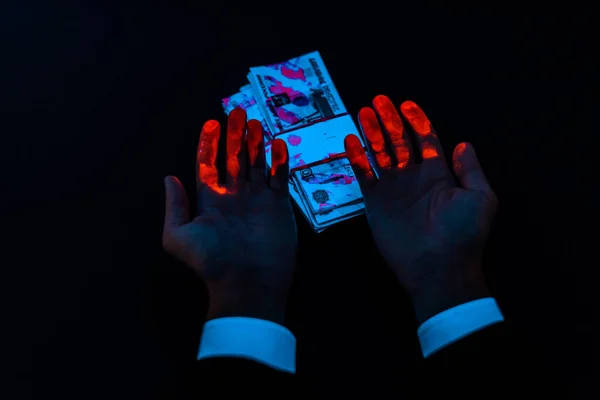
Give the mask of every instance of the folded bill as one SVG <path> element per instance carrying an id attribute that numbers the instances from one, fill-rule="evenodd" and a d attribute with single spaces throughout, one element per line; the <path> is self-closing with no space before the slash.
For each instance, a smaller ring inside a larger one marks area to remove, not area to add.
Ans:
<path id="1" fill-rule="evenodd" d="M 319 232 L 331 225 L 365 212 L 361 192 L 344 152 L 344 139 L 347 134 L 356 134 L 364 145 L 364 142 L 350 115 L 343 115 L 281 134 L 276 136 L 286 141 L 288 147 L 289 161 L 291 170 L 290 191 L 293 198 L 315 231 Z M 337 199 L 350 199 L 349 203 L 342 201 L 337 207 L 331 207 L 315 212 L 310 200 L 312 194 L 307 194 L 310 184 L 315 190 L 320 180 L 310 180 L 314 183 L 305 182 L 305 188 L 293 177 L 306 166 L 310 167 L 314 165 L 323 181 L 330 179 L 331 189 L 331 196 Z M 270 164 L 270 156 L 266 161 Z M 328 167 L 333 170 L 327 172 Z M 344 172 L 340 171 L 342 167 Z"/>
<path id="2" fill-rule="evenodd" d="M 333 160 L 294 170 L 292 174 L 293 179 L 296 186 L 304 197 L 313 214 L 327 214 L 333 209 L 339 208 L 344 206 L 362 201 L 361 192 L 349 162 L 347 158 L 338 158 Z"/>

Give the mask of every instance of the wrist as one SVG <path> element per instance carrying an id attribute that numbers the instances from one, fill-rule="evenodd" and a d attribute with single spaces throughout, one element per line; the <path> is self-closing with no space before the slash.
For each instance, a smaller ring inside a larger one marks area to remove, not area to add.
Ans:
<path id="1" fill-rule="evenodd" d="M 244 317 L 261 319 L 271 321 L 280 325 L 284 325 L 286 300 L 285 296 L 276 295 L 260 290 L 246 290 L 240 291 L 220 291 L 217 293 L 209 293 L 209 304 L 207 316 L 207 320 L 229 317 Z"/>
<path id="2" fill-rule="evenodd" d="M 485 282 L 480 268 L 472 268 L 469 270 L 456 270 L 449 273 L 429 277 L 421 283 L 416 290 L 409 291 L 419 326 L 430 318 L 446 310 L 471 301 L 492 296 Z"/>

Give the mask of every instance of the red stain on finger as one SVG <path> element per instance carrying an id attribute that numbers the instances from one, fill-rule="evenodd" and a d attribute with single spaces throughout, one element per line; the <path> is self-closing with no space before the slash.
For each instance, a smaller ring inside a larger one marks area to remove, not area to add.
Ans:
<path id="1" fill-rule="evenodd" d="M 271 175 L 275 176 L 279 169 L 286 164 L 287 160 L 287 147 L 285 143 L 282 139 L 275 139 L 272 144 L 271 149 L 272 147 L 272 162 Z"/>
<path id="2" fill-rule="evenodd" d="M 290 135 L 287 139 L 288 143 L 293 146 L 297 146 L 301 143 L 302 139 L 300 136 L 294 135 Z"/>
<path id="3" fill-rule="evenodd" d="M 350 162 L 354 167 L 360 169 L 367 177 L 372 177 L 372 173 L 370 164 L 367 156 L 364 150 L 360 141 L 357 136 L 351 134 L 345 137 L 345 145 L 347 156 Z"/>
<path id="4" fill-rule="evenodd" d="M 220 124 L 215 120 L 209 120 L 204 125 L 200 137 L 200 141 L 197 155 L 199 163 L 209 164 L 213 165 L 215 163 L 217 155 L 218 140 L 220 131 Z"/>
<path id="5" fill-rule="evenodd" d="M 359 111 L 359 121 L 375 155 L 378 165 L 382 168 L 387 168 L 391 167 L 391 160 L 385 149 L 385 141 L 375 113 L 371 108 L 365 107 Z"/>
<path id="6" fill-rule="evenodd" d="M 373 99 L 373 104 L 383 123 L 385 128 L 392 138 L 393 139 L 402 139 L 404 131 L 404 127 L 399 114 L 390 99 L 384 95 L 378 95 Z"/>
<path id="7" fill-rule="evenodd" d="M 217 193 L 222 194 L 226 194 L 226 189 L 218 185 L 218 172 L 215 163 L 217 155 L 220 126 L 218 122 L 214 120 L 209 120 L 204 125 L 200 137 L 197 156 L 199 172 L 198 173 L 200 181 Z"/>
<path id="8" fill-rule="evenodd" d="M 467 148 L 467 144 L 463 142 L 457 145 L 454 151 L 455 153 L 455 157 L 461 157 L 466 152 Z"/>
<path id="9" fill-rule="evenodd" d="M 397 163 L 398 168 L 403 168 L 407 166 L 409 161 L 410 155 L 408 148 L 396 148 L 396 156 L 398 161 L 398 165 Z"/>
<path id="10" fill-rule="evenodd" d="M 415 132 L 421 136 L 426 136 L 432 133 L 431 124 L 427 117 L 420 107 L 415 103 L 411 101 L 406 101 L 401 104 L 401 112 L 407 119 L 411 125 Z"/>
<path id="11" fill-rule="evenodd" d="M 410 155 L 409 146 L 404 133 L 405 132 L 403 123 L 396 108 L 388 97 L 383 95 L 378 95 L 373 99 L 373 104 L 379 115 L 386 131 L 388 132 L 392 143 L 399 168 L 404 168 L 408 163 Z"/>
<path id="12" fill-rule="evenodd" d="M 453 167 L 455 171 L 458 171 L 464 168 L 464 156 L 467 150 L 467 144 L 463 142 L 457 145 L 454 150 L 453 157 Z"/>
<path id="13" fill-rule="evenodd" d="M 427 142 L 423 142 L 422 144 L 421 142 L 422 151 L 422 155 L 423 159 L 428 159 L 437 157 L 439 154 L 436 148 L 433 144 Z"/>
<path id="14" fill-rule="evenodd" d="M 238 178 L 240 169 L 239 156 L 243 139 L 244 129 L 246 121 L 246 114 L 244 110 L 240 108 L 235 108 L 229 115 L 227 130 L 227 171 L 235 182 Z"/>
<path id="15" fill-rule="evenodd" d="M 260 122 L 256 120 L 249 120 L 247 126 L 248 131 L 247 136 L 247 141 L 249 160 L 249 164 L 254 167 L 259 151 L 259 146 L 262 146 L 263 140 L 263 135 L 262 126 Z"/>
<path id="16" fill-rule="evenodd" d="M 241 132 L 244 128 L 246 123 L 246 112 L 242 108 L 238 107 L 230 112 L 228 119 L 228 130 L 239 131 Z"/>

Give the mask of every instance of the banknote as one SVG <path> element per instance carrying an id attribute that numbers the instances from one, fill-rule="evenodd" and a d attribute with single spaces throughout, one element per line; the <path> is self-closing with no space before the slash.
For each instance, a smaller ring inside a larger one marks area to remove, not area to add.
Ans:
<path id="1" fill-rule="evenodd" d="M 270 131 L 273 135 L 327 118 L 346 113 L 346 109 L 338 93 L 318 51 L 317 51 L 276 64 L 256 67 L 252 67 L 248 76 L 254 95 L 266 119 Z"/>
<path id="2" fill-rule="evenodd" d="M 344 139 L 347 134 L 353 134 L 361 136 L 358 132 L 355 124 L 350 115 L 344 115 L 338 117 L 302 127 L 302 128 L 289 131 L 276 136 L 286 142 L 288 149 L 290 168 L 294 168 L 328 159 L 345 152 L 344 143 Z"/>
<path id="3" fill-rule="evenodd" d="M 333 209 L 328 212 L 323 214 L 303 213 L 306 219 L 316 233 L 321 232 L 330 226 L 334 224 L 364 213 L 364 202 L 357 202 L 359 203 L 346 205 L 339 208 Z M 291 196 L 298 205 L 300 209 L 309 209 L 305 196 L 301 196 L 296 192 L 290 192 Z M 300 204 L 304 204 L 301 207 Z"/>
<path id="4" fill-rule="evenodd" d="M 293 174 L 293 178 L 297 187 L 301 190 L 302 194 L 306 199 L 311 211 L 317 214 L 323 214 L 328 212 L 332 209 L 341 207 L 358 201 L 362 201 L 362 197 L 358 183 L 347 158 L 339 158 L 326 162 L 317 164 L 294 170 Z"/>

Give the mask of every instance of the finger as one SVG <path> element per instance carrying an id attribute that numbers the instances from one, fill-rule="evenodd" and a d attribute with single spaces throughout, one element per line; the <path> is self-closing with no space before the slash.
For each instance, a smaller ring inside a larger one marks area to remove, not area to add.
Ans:
<path id="1" fill-rule="evenodd" d="M 384 169 L 390 169 L 392 164 L 390 156 L 386 151 L 385 141 L 375 113 L 372 108 L 364 107 L 359 111 L 359 120 L 361 128 L 369 144 L 369 147 L 374 157 L 379 168 Z"/>
<path id="2" fill-rule="evenodd" d="M 244 182 L 245 176 L 246 158 L 245 160 L 246 152 L 241 150 L 245 148 L 246 113 L 242 108 L 236 108 L 230 112 L 228 119 L 226 151 L 227 155 L 227 171 L 226 182 L 229 187 L 234 188 Z"/>
<path id="3" fill-rule="evenodd" d="M 453 154 L 453 169 L 460 183 L 465 189 L 483 192 L 491 199 L 495 199 L 495 195 L 486 178 L 477 157 L 474 149 L 472 145 L 468 143 L 460 143 L 455 148 Z"/>
<path id="4" fill-rule="evenodd" d="M 190 215 L 189 212 L 189 203 L 187 194 L 181 182 L 175 176 L 167 176 L 164 180 L 166 196 L 165 207 L 164 234 L 167 233 L 189 222 Z"/>
<path id="5" fill-rule="evenodd" d="M 271 149 L 271 166 L 270 187 L 276 191 L 283 193 L 287 193 L 289 189 L 288 185 L 289 171 L 289 160 L 287 146 L 284 140 L 280 139 L 276 139 L 272 142 Z"/>
<path id="6" fill-rule="evenodd" d="M 441 145 L 431 124 L 424 112 L 417 104 L 411 101 L 406 101 L 401 104 L 400 108 L 402 113 L 409 123 L 417 136 L 421 150 L 423 160 L 437 158 L 441 157 L 443 154 Z"/>
<path id="7" fill-rule="evenodd" d="M 356 177 L 360 187 L 363 193 L 371 187 L 376 181 L 368 159 L 361 142 L 357 136 L 353 134 L 350 134 L 345 137 L 344 144 L 347 157 L 350 162 L 353 171 Z"/>
<path id="8" fill-rule="evenodd" d="M 263 132 L 263 128 L 261 124 L 258 120 L 253 119 L 253 120 L 248 121 L 247 128 L 247 146 L 250 170 L 249 173 L 249 179 L 253 187 L 266 186 L 266 175 L 265 171 L 266 165 Z"/>
<path id="9" fill-rule="evenodd" d="M 216 161 L 220 131 L 220 124 L 215 120 L 209 120 L 203 126 L 199 141 L 197 155 L 197 189 L 199 196 L 205 187 L 219 194 L 226 194 L 226 189 L 218 184 L 218 172 L 216 166 Z"/>
<path id="10" fill-rule="evenodd" d="M 410 147 L 408 138 L 406 135 L 403 123 L 396 108 L 388 97 L 383 95 L 377 95 L 373 101 L 373 105 L 383 124 L 393 149 L 396 163 L 399 168 L 403 168 L 408 165 L 410 158 Z"/>

